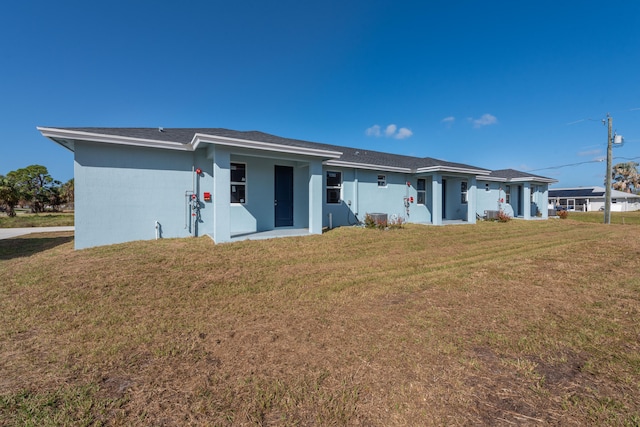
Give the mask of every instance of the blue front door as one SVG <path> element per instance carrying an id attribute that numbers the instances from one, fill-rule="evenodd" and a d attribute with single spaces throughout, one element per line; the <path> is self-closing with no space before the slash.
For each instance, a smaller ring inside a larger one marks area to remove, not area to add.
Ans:
<path id="1" fill-rule="evenodd" d="M 275 165 L 275 183 L 274 196 L 275 218 L 275 227 L 293 226 L 293 167 L 283 166 L 279 166 Z"/>

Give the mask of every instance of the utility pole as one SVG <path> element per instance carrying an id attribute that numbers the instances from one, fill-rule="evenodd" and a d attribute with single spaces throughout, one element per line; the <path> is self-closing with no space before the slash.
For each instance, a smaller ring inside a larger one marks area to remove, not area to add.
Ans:
<path id="1" fill-rule="evenodd" d="M 612 165 L 612 118 L 607 112 L 608 126 L 607 156 L 606 164 L 605 191 L 604 223 L 605 224 L 610 224 L 611 214 L 611 207 Z"/>

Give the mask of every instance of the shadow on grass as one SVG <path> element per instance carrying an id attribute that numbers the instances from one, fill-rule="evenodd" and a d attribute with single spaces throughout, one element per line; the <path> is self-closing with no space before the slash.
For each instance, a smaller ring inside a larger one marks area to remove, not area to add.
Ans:
<path id="1" fill-rule="evenodd" d="M 0 240 L 0 260 L 8 260 L 21 257 L 27 257 L 39 252 L 45 251 L 66 243 L 73 241 L 74 237 L 72 232 L 63 234 L 59 233 L 50 233 L 36 237 L 30 237 L 33 235 L 15 237 L 15 238 Z"/>

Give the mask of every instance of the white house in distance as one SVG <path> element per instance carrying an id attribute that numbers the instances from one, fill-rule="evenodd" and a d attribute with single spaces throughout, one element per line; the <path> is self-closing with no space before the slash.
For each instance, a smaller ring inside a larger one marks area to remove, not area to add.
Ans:
<path id="1" fill-rule="evenodd" d="M 75 245 L 77 249 L 129 241 L 166 237 L 211 236 L 217 244 L 247 238 L 295 235 L 321 234 L 324 227 L 355 224 L 363 220 L 366 214 L 380 213 L 414 223 L 440 225 L 453 222 L 473 224 L 477 218 L 501 210 L 521 219 L 547 218 L 548 185 L 555 180 L 514 170 L 491 171 L 484 168 L 430 158 L 420 158 L 285 138 L 255 131 L 238 131 L 215 128 L 62 128 L 38 127 L 41 134 L 74 152 L 75 201 Z"/>
<path id="2" fill-rule="evenodd" d="M 604 210 L 605 202 L 605 187 L 580 187 L 549 189 L 549 206 L 552 207 L 558 206 L 569 211 L 595 211 Z M 611 211 L 623 212 L 640 210 L 640 195 L 615 190 L 611 190 Z"/>

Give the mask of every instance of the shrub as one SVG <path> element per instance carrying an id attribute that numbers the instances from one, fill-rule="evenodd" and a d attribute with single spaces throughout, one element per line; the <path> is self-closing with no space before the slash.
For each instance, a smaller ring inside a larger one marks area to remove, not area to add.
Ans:
<path id="1" fill-rule="evenodd" d="M 557 215 L 562 219 L 566 219 L 568 216 L 568 211 L 564 210 L 561 210 L 557 212 Z"/>
<path id="2" fill-rule="evenodd" d="M 372 228 L 385 229 L 387 226 L 387 221 L 378 219 L 376 219 L 369 214 L 366 214 L 364 222 L 366 228 Z"/>
<path id="3" fill-rule="evenodd" d="M 512 219 L 508 214 L 501 210 L 500 210 L 498 214 L 498 216 L 497 220 L 500 222 L 507 222 L 511 220 Z"/>
<path id="4" fill-rule="evenodd" d="M 376 228 L 376 222 L 372 216 L 368 214 L 367 213 L 364 220 L 364 224 L 366 228 Z"/>
<path id="5" fill-rule="evenodd" d="M 392 217 L 388 224 L 388 228 L 391 229 L 399 229 L 404 228 L 404 224 L 405 222 L 403 217 Z"/>
<path id="6" fill-rule="evenodd" d="M 376 228 L 381 230 L 390 229 L 397 229 L 404 228 L 405 221 L 404 218 L 393 215 L 391 219 L 387 221 L 383 220 L 374 219 L 370 214 L 366 214 L 364 221 L 365 227 L 371 229 Z"/>

